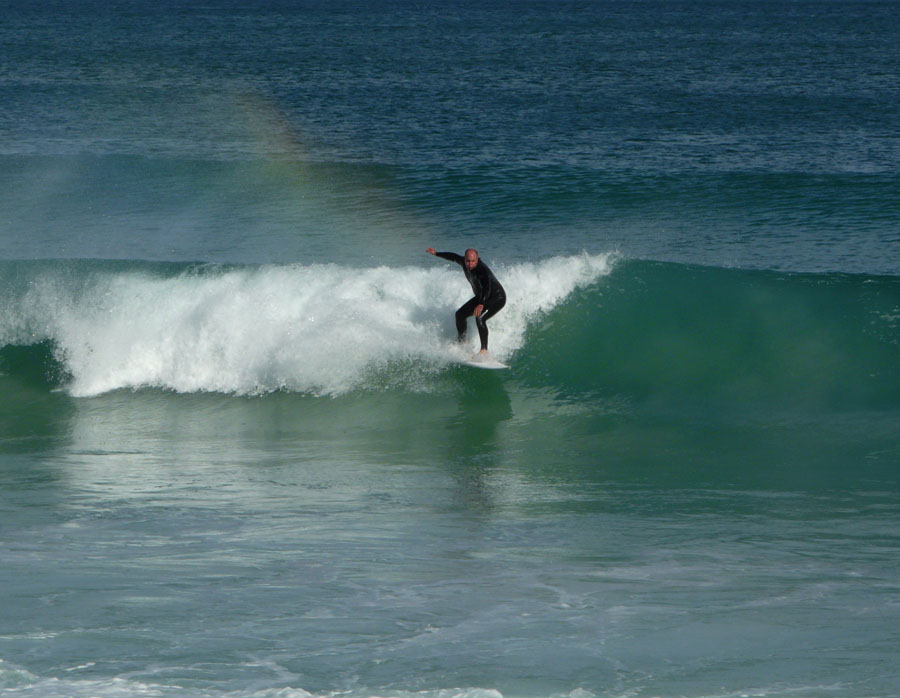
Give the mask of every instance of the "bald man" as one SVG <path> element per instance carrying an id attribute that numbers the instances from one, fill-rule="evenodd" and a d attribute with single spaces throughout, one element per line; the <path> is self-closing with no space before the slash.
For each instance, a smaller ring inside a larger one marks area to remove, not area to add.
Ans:
<path id="1" fill-rule="evenodd" d="M 450 252 L 437 252 L 429 246 L 426 251 L 430 254 L 459 264 L 463 269 L 464 273 L 472 288 L 474 296 L 456 311 L 455 317 L 458 334 L 458 341 L 464 341 L 467 329 L 467 318 L 474 315 L 481 343 L 481 353 L 486 353 L 488 349 L 488 330 L 486 322 L 504 307 L 506 300 L 505 291 L 488 266 L 480 260 L 476 250 L 469 248 L 463 256 Z"/>

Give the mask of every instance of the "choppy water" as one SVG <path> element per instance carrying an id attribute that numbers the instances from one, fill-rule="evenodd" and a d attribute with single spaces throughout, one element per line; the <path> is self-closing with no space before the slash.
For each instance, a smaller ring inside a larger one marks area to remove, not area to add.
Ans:
<path id="1" fill-rule="evenodd" d="M 900 696 L 896 654 L 900 613 L 900 296 L 897 120 L 900 31 L 891 2 L 705 2 L 467 3 L 281 2 L 250 7 L 229 3 L 2 3 L 0 28 L 0 692 L 25 696 L 591 698 L 610 696 Z M 426 246 L 458 251 L 475 245 L 508 290 L 509 304 L 491 323 L 491 350 L 512 368 L 482 372 L 460 365 L 451 313 L 469 296 L 460 269 L 423 253 Z"/>

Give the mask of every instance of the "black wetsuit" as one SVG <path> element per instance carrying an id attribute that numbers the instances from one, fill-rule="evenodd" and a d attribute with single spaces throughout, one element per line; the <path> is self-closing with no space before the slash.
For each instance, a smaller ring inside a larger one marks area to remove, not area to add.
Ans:
<path id="1" fill-rule="evenodd" d="M 455 262 L 461 266 L 475 296 L 457 310 L 455 316 L 457 329 L 460 342 L 465 338 L 467 327 L 467 318 L 473 315 L 475 307 L 480 304 L 483 308 L 480 316 L 476 318 L 476 324 L 479 334 L 482 350 L 486 350 L 488 346 L 488 330 L 486 321 L 502 309 L 507 301 L 504 289 L 486 264 L 480 258 L 474 269 L 470 271 L 466 266 L 464 257 L 451 252 L 437 252 L 435 256 Z"/>

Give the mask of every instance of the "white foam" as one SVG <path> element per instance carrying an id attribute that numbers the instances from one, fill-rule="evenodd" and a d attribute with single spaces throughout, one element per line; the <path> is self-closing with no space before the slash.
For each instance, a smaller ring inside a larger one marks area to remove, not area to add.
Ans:
<path id="1" fill-rule="evenodd" d="M 212 687 L 182 686 L 175 683 L 159 683 L 126 676 L 114 676 L 89 678 L 42 677 L 0 659 L 0 693 L 8 693 L 29 698 L 290 698 L 505 698 L 501 692 L 492 688 L 439 688 L 415 691 L 405 690 L 372 691 L 361 687 L 350 691 L 345 690 L 311 693 L 299 687 L 276 685 L 269 687 Z M 547 698 L 597 698 L 594 694 L 579 688 L 568 694 L 556 694 Z M 93 662 L 64 670 L 76 673 L 84 669 L 94 667 Z"/>
<path id="2" fill-rule="evenodd" d="M 211 391 L 252 395 L 281 389 L 335 395 L 363 386 L 373 374 L 396 363 L 411 362 L 437 368 L 459 358 L 451 345 L 455 335 L 452 312 L 472 295 L 458 266 L 438 263 L 432 266 L 397 268 L 352 268 L 333 265 L 255 267 L 187 273 L 167 278 L 137 272 L 97 273 L 88 283 L 53 277 L 38 278 L 6 320 L 0 334 L 52 340 L 73 379 L 67 389 L 75 396 L 90 396 L 121 388 L 157 387 L 182 392 Z M 578 287 L 591 283 L 610 270 L 610 256 L 583 255 L 515 265 L 492 264 L 508 293 L 507 307 L 490 322 L 492 354 L 505 363 L 522 345 L 527 324 L 538 314 L 551 309 Z M 470 325 L 470 341 L 474 348 L 478 333 Z"/>
<path id="3" fill-rule="evenodd" d="M 160 684 L 123 677 L 112 677 L 85 679 L 42 678 L 0 660 L 0 690 L 24 698 L 504 698 L 504 694 L 494 688 L 437 688 L 429 690 L 401 690 L 373 691 L 362 688 L 311 693 L 301 688 L 286 686 L 243 688 L 186 687 L 175 684 Z M 780 684 L 769 687 L 732 690 L 723 687 L 721 692 L 703 694 L 711 698 L 731 698 L 757 696 L 818 695 L 845 695 L 848 687 L 844 684 L 836 683 L 828 685 L 809 685 L 787 686 Z M 545 698 L 598 698 L 597 694 L 582 688 L 577 688 L 568 693 L 554 693 Z M 644 688 L 637 686 L 631 688 L 623 687 L 608 695 L 623 698 L 646 693 Z M 516 698 L 515 694 L 507 694 L 506 698 Z"/>
<path id="4" fill-rule="evenodd" d="M 349 691 L 333 691 L 316 694 L 310 693 L 301 688 L 277 686 L 268 688 L 240 689 L 233 690 L 212 688 L 183 687 L 177 685 L 152 683 L 121 677 L 90 679 L 79 679 L 42 678 L 0 661 L 0 688 L 15 695 L 30 698 L 302 698 L 505 698 L 498 690 L 481 688 L 441 688 L 423 691 L 394 690 L 382 692 L 374 692 L 364 689 Z M 582 689 L 578 689 L 568 694 L 551 696 L 548 698 L 597 698 L 594 694 Z"/>

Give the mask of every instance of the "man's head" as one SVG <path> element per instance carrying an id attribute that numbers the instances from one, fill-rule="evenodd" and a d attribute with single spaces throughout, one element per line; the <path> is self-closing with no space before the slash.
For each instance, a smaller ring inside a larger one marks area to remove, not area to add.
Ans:
<path id="1" fill-rule="evenodd" d="M 477 251 L 471 248 L 466 250 L 464 258 L 466 268 L 471 271 L 477 266 L 479 260 Z"/>

